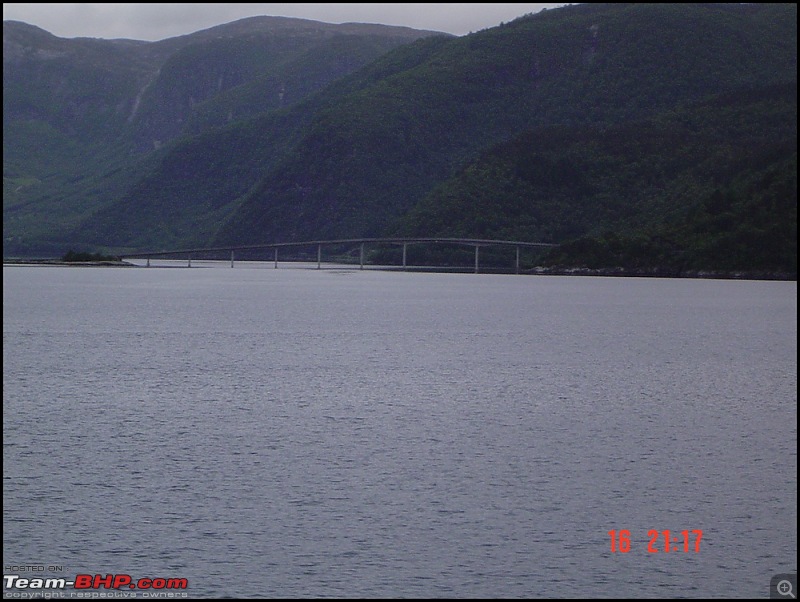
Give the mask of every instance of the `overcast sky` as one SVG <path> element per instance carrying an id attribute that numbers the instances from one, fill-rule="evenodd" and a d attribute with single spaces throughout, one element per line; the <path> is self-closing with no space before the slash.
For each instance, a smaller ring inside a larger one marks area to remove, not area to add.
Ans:
<path id="1" fill-rule="evenodd" d="M 543 8 L 553 8 L 564 4 L 305 4 L 74 4 L 39 4 L 3 3 L 3 20 L 18 20 L 37 26 L 59 37 L 127 38 L 153 41 L 190 33 L 250 16 L 265 15 L 295 17 L 333 23 L 356 22 L 406 26 L 418 29 L 427 29 L 461 35 L 495 26 L 526 14 L 538 12 Z"/>

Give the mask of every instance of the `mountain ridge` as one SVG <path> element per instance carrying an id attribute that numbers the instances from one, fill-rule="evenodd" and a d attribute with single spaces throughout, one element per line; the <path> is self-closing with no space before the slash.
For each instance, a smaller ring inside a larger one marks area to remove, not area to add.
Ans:
<path id="1" fill-rule="evenodd" d="M 123 168 L 124 160 L 96 188 L 97 203 L 52 243 L 75 241 L 92 248 L 121 249 L 255 243 L 297 239 L 339 238 L 378 235 L 402 228 L 415 208 L 434 202 L 436 190 L 493 146 L 545 127 L 607 128 L 654 118 L 672 111 L 690 111 L 704 100 L 752 88 L 796 84 L 796 5 L 632 5 L 574 5 L 531 15 L 467 36 L 425 36 L 382 53 L 307 93 L 282 104 L 281 88 L 298 62 L 284 64 L 190 107 L 190 114 L 180 114 L 182 126 L 157 149 L 146 136 L 135 144 L 140 159 Z M 490 217 L 518 234 L 526 232 L 522 217 L 512 211 Z M 575 227 L 567 234 L 578 238 L 616 227 L 610 214 L 598 232 Z M 638 227 L 651 228 L 670 217 L 657 207 Z M 470 213 L 467 206 L 455 209 L 441 233 L 457 231 L 458 213 Z M 176 114 L 151 103 L 151 114 L 177 124 Z M 304 61 L 321 66 L 334 53 L 327 47 Z M 686 196 L 678 213 L 688 213 L 706 199 Z M 223 44 L 213 56 L 243 56 L 235 45 Z M 742 115 L 731 112 L 730 135 L 741 130 Z M 351 49 L 354 57 L 371 43 L 362 38 Z M 171 55 L 191 66 L 191 51 Z M 350 42 L 345 35 L 336 39 L 341 52 Z M 143 130 L 167 132 L 165 124 Z M 796 137 L 796 118 L 787 135 Z M 701 121 L 697 127 L 713 127 Z"/>

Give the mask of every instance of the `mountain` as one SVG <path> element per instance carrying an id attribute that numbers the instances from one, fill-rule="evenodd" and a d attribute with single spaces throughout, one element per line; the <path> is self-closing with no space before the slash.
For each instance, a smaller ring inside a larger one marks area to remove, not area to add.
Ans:
<path id="1" fill-rule="evenodd" d="M 539 262 L 552 265 L 581 265 L 592 268 L 615 266 L 636 270 L 667 269 L 676 274 L 687 270 L 774 271 L 797 273 L 797 89 L 795 84 L 740 89 L 646 119 L 601 127 L 549 126 L 529 131 L 489 149 L 438 186 L 400 219 L 392 234 L 405 237 L 432 236 L 568 242 Z"/>
<path id="2" fill-rule="evenodd" d="M 392 49 L 424 37 L 441 34 L 400 27 L 360 24 L 333 25 L 314 21 L 274 17 L 254 17 L 159 42 L 89 39 L 61 39 L 26 23 L 3 21 L 4 252 L 46 249 L 48 238 L 54 248 L 71 241 L 69 232 L 92 213 L 121 198 L 147 168 L 150 155 L 173 140 L 194 135 L 295 103 Z"/>
<path id="3" fill-rule="evenodd" d="M 91 183 L 75 184 L 73 190 L 95 204 L 50 240 L 109 250 L 238 244 L 390 234 L 493 236 L 562 243 L 560 262 L 593 260 L 618 261 L 609 244 L 635 254 L 636 243 L 659 236 L 680 248 L 681 261 L 716 264 L 724 254 L 702 237 L 724 239 L 741 219 L 762 230 L 781 220 L 796 232 L 796 206 L 768 200 L 791 189 L 790 167 L 796 160 L 797 13 L 794 4 L 581 4 L 543 12 L 464 37 L 425 36 L 384 53 L 292 103 L 277 104 L 274 86 L 268 102 L 257 103 L 259 86 L 275 79 L 237 86 L 197 105 L 172 139 L 156 144 L 148 136 L 170 129 L 140 117 L 139 136 L 125 134 L 136 161 L 119 159 Z M 720 196 L 730 204 L 714 216 L 702 214 Z M 758 262 L 783 267 L 786 248 Z M 757 244 L 747 234 L 734 245 Z M 772 203 L 765 218 L 758 203 Z M 141 108 L 136 116 L 162 114 Z"/>
<path id="4" fill-rule="evenodd" d="M 216 242 L 229 243 L 380 234 L 454 171 L 487 147 L 530 129 L 551 124 L 580 126 L 626 123 L 745 86 L 796 81 L 796 6 L 761 8 L 708 5 L 579 5 L 542 13 L 463 38 L 428 44 L 412 55 L 403 70 L 365 81 L 358 89 L 318 111 L 280 167 L 267 172 L 242 199 L 242 205 L 221 229 Z M 399 62 L 401 51 L 385 56 L 367 69 L 380 72 L 382 63 Z"/>

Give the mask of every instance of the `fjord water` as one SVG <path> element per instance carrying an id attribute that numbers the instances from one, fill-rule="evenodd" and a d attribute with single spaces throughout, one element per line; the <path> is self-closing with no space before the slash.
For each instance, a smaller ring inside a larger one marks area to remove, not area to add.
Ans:
<path id="1" fill-rule="evenodd" d="M 409 273 L 328 269 L 272 269 L 242 264 L 235 268 L 149 269 L 3 267 L 4 565 L 60 565 L 67 580 L 81 573 L 188 579 L 191 597 L 768 597 L 771 575 L 797 571 L 797 283 L 779 282 Z M 698 551 L 683 552 L 683 540 L 670 553 L 647 551 L 650 530 L 703 530 Z M 609 530 L 630 530 L 630 551 L 611 553 Z"/>

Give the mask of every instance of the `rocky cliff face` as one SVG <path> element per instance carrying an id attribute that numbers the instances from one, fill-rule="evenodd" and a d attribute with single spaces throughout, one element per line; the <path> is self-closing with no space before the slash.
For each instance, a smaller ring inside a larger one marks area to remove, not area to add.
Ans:
<path id="1" fill-rule="evenodd" d="M 399 27 L 352 24 L 337 25 L 276 17 L 256 17 L 157 42 L 57 37 L 37 27 L 14 21 L 3 21 L 4 239 L 20 248 L 42 234 L 66 231 L 109 199 L 109 192 L 99 192 L 99 183 L 111 173 L 130 171 L 131 164 L 185 134 L 195 134 L 296 102 L 394 48 L 435 33 Z"/>
<path id="2" fill-rule="evenodd" d="M 147 151 L 186 132 L 191 123 L 195 130 L 255 114 L 299 99 L 395 47 L 434 33 L 395 27 L 349 24 L 339 26 L 296 19 L 256 17 L 159 42 L 78 38 L 63 40 L 27 23 L 4 21 L 4 125 L 21 120 L 38 120 L 63 133 L 109 139 L 129 138 L 138 151 Z M 230 100 L 232 90 L 249 85 L 246 96 L 259 99 L 236 103 Z M 226 95 L 230 97 L 213 108 L 209 103 Z M 195 121 L 198 110 L 206 116 Z M 333 68 L 319 69 L 320 62 Z M 207 113 L 220 113 L 210 119 Z"/>
<path id="3" fill-rule="evenodd" d="M 21 121 L 35 121 L 65 135 L 74 136 L 82 140 L 96 142 L 98 137 L 115 136 L 133 107 L 137 88 L 157 67 L 151 62 L 142 60 L 135 52 L 141 43 L 134 42 L 81 39 L 70 40 L 58 38 L 38 28 L 20 22 L 4 22 L 3 86 L 4 98 L 3 127 L 14 125 Z"/>

